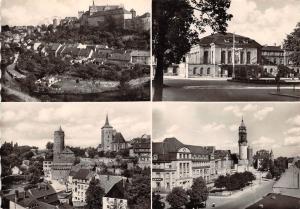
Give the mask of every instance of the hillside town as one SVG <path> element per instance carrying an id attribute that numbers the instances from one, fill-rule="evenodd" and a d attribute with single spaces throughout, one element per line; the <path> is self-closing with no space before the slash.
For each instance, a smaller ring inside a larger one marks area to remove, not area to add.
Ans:
<path id="1" fill-rule="evenodd" d="M 53 18 L 53 24 L 32 26 L 14 26 L 2 25 L 1 42 L 2 61 L 1 66 L 2 70 L 3 96 L 3 101 L 75 101 L 89 100 L 102 101 L 137 100 L 149 100 L 150 88 L 150 13 L 138 16 L 133 8 L 128 12 L 122 5 L 97 6 L 94 1 L 86 12 L 80 12 L 78 17 Z"/>
<path id="2" fill-rule="evenodd" d="M 236 144 L 238 148 L 238 153 L 234 153 L 230 150 L 226 150 L 218 149 L 216 146 L 194 145 L 185 144 L 177 138 L 166 138 L 161 142 L 152 142 L 152 160 L 153 164 L 152 171 L 152 177 L 153 205 L 157 208 L 230 208 L 266 208 L 274 208 L 274 205 L 283 205 L 278 208 L 286 208 L 287 202 L 281 201 L 284 199 L 289 200 L 292 207 L 296 206 L 300 198 L 299 194 L 300 188 L 299 182 L 300 170 L 300 157 L 281 157 L 275 158 L 272 149 L 268 150 L 268 147 L 256 151 L 249 145 L 247 137 L 247 129 L 243 118 L 237 131 L 238 131 L 238 140 Z M 270 199 L 274 201 L 269 203 Z"/>
<path id="3" fill-rule="evenodd" d="M 62 127 L 54 131 L 53 141 L 47 143 L 46 149 L 38 149 L 37 147 L 25 146 L 21 146 L 6 141 L 1 147 L 2 167 L 6 171 L 2 175 L 2 188 L 1 195 L 3 208 L 50 208 L 59 208 L 63 209 L 68 208 L 104 208 L 136 209 L 141 207 L 150 209 L 150 168 L 151 162 L 150 135 L 144 135 L 129 140 L 124 138 L 121 132 L 117 132 L 110 124 L 107 116 L 104 124 L 101 130 L 101 143 L 96 147 L 85 148 L 68 146 L 68 140 L 65 140 L 65 133 Z"/>

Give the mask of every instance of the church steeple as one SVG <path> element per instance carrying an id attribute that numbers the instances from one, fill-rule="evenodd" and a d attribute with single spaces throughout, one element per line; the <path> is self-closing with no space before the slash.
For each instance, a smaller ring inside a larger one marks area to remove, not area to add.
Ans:
<path id="1" fill-rule="evenodd" d="M 95 6 L 94 0 L 93 1 L 93 6 Z"/>
<path id="2" fill-rule="evenodd" d="M 239 144 L 242 143 L 246 143 L 247 145 L 247 130 L 242 116 L 242 120 L 241 123 L 239 127 Z"/>
<path id="3" fill-rule="evenodd" d="M 112 128 L 112 127 L 109 123 L 108 115 L 107 113 L 105 123 L 103 127 L 101 128 Z"/>
<path id="4" fill-rule="evenodd" d="M 109 126 L 108 113 L 106 116 L 105 126 Z"/>

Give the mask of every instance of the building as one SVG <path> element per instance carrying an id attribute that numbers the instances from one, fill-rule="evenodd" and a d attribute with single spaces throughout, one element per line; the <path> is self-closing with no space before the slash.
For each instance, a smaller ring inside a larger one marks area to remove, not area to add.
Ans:
<path id="1" fill-rule="evenodd" d="M 121 132 L 117 132 L 109 123 L 108 116 L 107 114 L 106 119 L 104 126 L 101 129 L 101 143 L 99 146 L 99 151 L 113 151 L 117 152 L 121 150 L 126 149 L 128 146 L 128 144 L 124 138 Z"/>
<path id="2" fill-rule="evenodd" d="M 94 0 L 93 3 L 90 7 L 89 5 L 89 10 L 85 12 L 83 11 L 79 11 L 78 14 L 80 25 L 85 26 L 97 27 L 104 28 L 110 28 L 110 27 L 127 29 L 134 30 L 150 30 L 150 14 L 146 13 L 141 16 L 136 16 L 136 12 L 133 8 L 129 11 L 125 9 L 122 5 L 109 5 L 101 6 L 95 5 Z"/>
<path id="3" fill-rule="evenodd" d="M 175 187 L 181 187 L 188 190 L 192 185 L 194 178 L 202 177 L 208 184 L 212 183 L 219 175 L 229 172 L 232 166 L 232 161 L 228 151 L 220 151 L 216 152 L 215 147 L 211 146 L 204 146 L 186 145 L 175 138 L 167 138 L 162 142 L 152 142 L 152 187 L 154 191 L 161 192 L 166 192 L 170 191 Z"/>
<path id="4" fill-rule="evenodd" d="M 67 180 L 70 172 L 75 161 L 75 156 L 73 152 L 68 148 L 65 147 L 65 134 L 61 127 L 59 129 L 54 132 L 54 136 L 53 155 L 53 161 L 44 161 L 43 164 L 43 168 L 45 175 L 46 179 L 50 180 L 56 180 L 64 184 Z"/>
<path id="5" fill-rule="evenodd" d="M 150 55 L 150 51 L 136 50 L 134 50 L 130 52 L 131 58 L 131 63 L 138 64 L 150 65 L 151 61 Z"/>
<path id="6" fill-rule="evenodd" d="M 144 135 L 140 138 L 137 138 L 132 140 L 131 145 L 129 152 L 129 156 L 132 157 L 137 157 L 138 161 L 137 165 L 141 168 L 150 167 L 151 163 L 151 142 L 150 135 Z"/>
<path id="7" fill-rule="evenodd" d="M 230 33 L 223 34 L 217 33 L 205 37 L 200 39 L 199 43 L 193 46 L 190 51 L 186 56 L 183 61 L 186 65 L 185 68 L 181 68 L 180 72 L 178 67 L 176 73 L 177 74 L 186 77 L 232 77 L 233 71 L 233 64 L 236 70 L 243 66 L 249 66 L 251 67 L 259 65 L 261 62 L 261 45 L 254 40 L 247 37 Z"/>

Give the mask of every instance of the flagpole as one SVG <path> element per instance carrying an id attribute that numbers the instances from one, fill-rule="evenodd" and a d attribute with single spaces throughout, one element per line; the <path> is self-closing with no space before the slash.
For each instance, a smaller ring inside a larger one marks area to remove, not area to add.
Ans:
<path id="1" fill-rule="evenodd" d="M 233 33 L 233 43 L 232 58 L 233 66 L 232 79 L 236 78 L 235 77 L 235 33 Z"/>

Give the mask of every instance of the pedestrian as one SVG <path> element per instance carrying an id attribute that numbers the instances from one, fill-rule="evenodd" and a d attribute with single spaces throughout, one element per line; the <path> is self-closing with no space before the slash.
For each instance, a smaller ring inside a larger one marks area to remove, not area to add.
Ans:
<path id="1" fill-rule="evenodd" d="M 280 75 L 278 72 L 275 78 L 275 80 L 277 87 L 277 93 L 281 92 L 280 91 Z"/>

